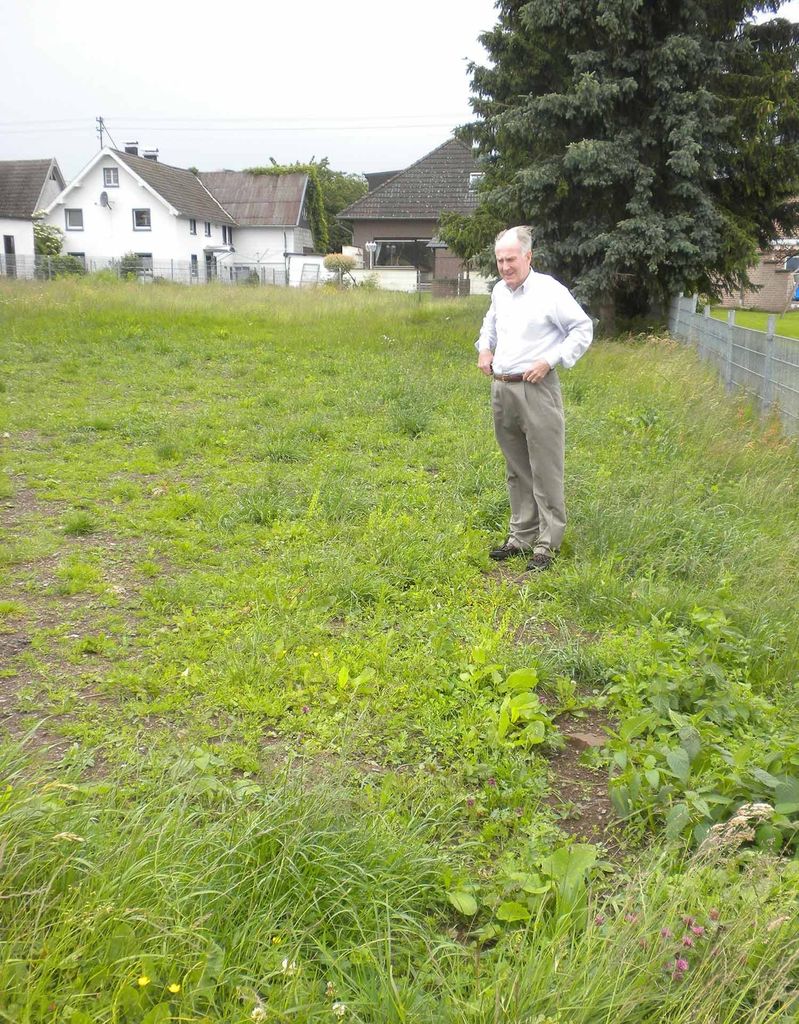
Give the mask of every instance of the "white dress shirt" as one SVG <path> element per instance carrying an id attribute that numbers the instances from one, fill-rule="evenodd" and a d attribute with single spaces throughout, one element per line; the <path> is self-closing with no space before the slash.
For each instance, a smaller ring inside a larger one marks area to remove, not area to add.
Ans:
<path id="1" fill-rule="evenodd" d="M 492 290 L 491 304 L 485 316 L 476 346 L 479 351 L 490 349 L 494 353 L 493 370 L 497 375 L 526 372 L 536 361 L 545 360 L 552 368 L 561 363 L 566 368 L 572 367 L 589 346 L 593 336 L 593 323 L 565 286 L 550 276 L 532 271 L 514 291 L 502 280 Z"/>

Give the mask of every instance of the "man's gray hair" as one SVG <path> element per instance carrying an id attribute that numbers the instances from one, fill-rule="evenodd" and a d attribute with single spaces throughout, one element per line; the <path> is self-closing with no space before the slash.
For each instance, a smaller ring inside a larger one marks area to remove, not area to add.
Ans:
<path id="1" fill-rule="evenodd" d="M 501 244 L 506 245 L 518 244 L 524 253 L 532 251 L 532 234 L 530 228 L 523 225 L 519 225 L 510 228 L 499 233 L 495 240 L 495 248 Z"/>

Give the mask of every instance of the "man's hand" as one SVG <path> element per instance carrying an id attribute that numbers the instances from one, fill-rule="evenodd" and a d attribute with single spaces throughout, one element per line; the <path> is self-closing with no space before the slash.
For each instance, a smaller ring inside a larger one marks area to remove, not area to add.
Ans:
<path id="1" fill-rule="evenodd" d="M 479 352 L 477 366 L 482 373 L 488 376 L 492 375 L 493 352 L 489 349 L 484 349 Z"/>
<path id="2" fill-rule="evenodd" d="M 527 370 L 523 372 L 523 380 L 531 383 L 538 383 L 544 379 L 551 369 L 550 365 L 544 360 L 538 360 Z"/>

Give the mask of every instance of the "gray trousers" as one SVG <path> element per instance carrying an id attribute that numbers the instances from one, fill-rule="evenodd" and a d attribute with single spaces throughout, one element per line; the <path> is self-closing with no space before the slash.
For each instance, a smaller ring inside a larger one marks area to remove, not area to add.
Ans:
<path id="1" fill-rule="evenodd" d="M 553 369 L 539 384 L 523 382 L 509 383 L 496 380 L 492 381 L 492 407 L 496 439 L 506 461 L 506 476 L 511 508 L 509 542 L 515 546 L 540 552 L 555 553 L 561 545 L 566 525 L 564 486 L 565 423 L 559 378 Z"/>

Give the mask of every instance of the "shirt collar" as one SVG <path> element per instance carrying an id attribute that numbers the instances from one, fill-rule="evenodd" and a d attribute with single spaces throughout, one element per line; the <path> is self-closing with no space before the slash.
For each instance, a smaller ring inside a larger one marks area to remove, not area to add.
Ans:
<path id="1" fill-rule="evenodd" d="M 503 281 L 509 294 L 512 295 L 516 294 L 517 292 L 526 293 L 526 292 L 531 284 L 535 273 L 531 267 L 526 278 L 517 288 L 513 289 L 505 282 Z"/>

